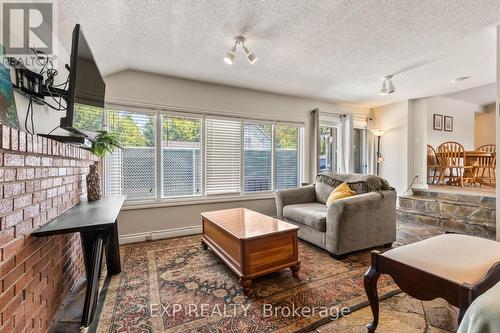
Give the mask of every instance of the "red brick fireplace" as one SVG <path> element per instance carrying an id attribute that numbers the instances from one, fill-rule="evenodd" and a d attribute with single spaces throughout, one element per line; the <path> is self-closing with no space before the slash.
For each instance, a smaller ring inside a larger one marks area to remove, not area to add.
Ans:
<path id="1" fill-rule="evenodd" d="M 1 291 L 0 298 L 0 316 L 1 332 L 46 332 L 62 302 L 84 273 L 79 234 L 71 234 L 60 236 L 36 238 L 31 236 L 31 232 L 75 205 L 86 196 L 85 176 L 88 172 L 88 168 L 96 159 L 88 151 L 16 130 L 1 125 L 0 146 L 0 253 L 1 257 L 0 270 Z"/>

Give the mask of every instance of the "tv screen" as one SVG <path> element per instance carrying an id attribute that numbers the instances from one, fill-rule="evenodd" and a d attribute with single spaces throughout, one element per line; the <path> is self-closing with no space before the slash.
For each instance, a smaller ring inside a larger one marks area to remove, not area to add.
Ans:
<path id="1" fill-rule="evenodd" d="M 81 28 L 79 24 L 74 27 L 71 51 L 70 70 L 66 116 L 61 119 L 60 127 L 68 130 L 72 132 L 86 135 L 90 132 L 96 132 L 101 130 L 102 126 L 105 94 L 105 85 L 90 48 Z"/>

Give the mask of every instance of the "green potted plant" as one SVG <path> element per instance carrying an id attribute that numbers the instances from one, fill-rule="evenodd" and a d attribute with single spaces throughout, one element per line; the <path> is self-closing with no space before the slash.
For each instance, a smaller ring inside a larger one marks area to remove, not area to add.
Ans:
<path id="1" fill-rule="evenodd" d="M 92 146 L 89 150 L 95 155 L 101 158 L 106 156 L 108 153 L 112 153 L 116 148 L 121 148 L 120 143 L 120 139 L 119 135 L 115 133 L 111 133 L 103 130 L 98 134 L 92 142 Z M 101 177 L 98 171 L 97 165 L 98 161 L 95 165 L 90 165 L 90 171 L 86 178 L 87 188 L 87 197 L 89 201 L 94 201 L 102 199 Z"/>

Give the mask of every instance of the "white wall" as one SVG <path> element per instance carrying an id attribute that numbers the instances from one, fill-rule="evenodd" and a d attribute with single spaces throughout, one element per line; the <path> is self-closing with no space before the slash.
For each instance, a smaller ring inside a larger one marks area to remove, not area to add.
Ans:
<path id="1" fill-rule="evenodd" d="M 428 122 L 428 112 L 427 114 L 428 103 L 428 99 L 409 100 L 409 116 L 408 125 L 409 129 L 408 144 L 408 177 L 409 185 L 414 180 L 412 188 L 427 189 L 427 160 L 426 156 L 427 144 Z"/>
<path id="2" fill-rule="evenodd" d="M 496 108 L 496 104 L 492 104 L 485 107 L 483 112 L 479 112 L 475 114 L 475 148 L 485 144 L 494 144 L 496 139 L 496 135 L 495 131 L 496 127 L 496 114 L 495 112 Z"/>
<path id="3" fill-rule="evenodd" d="M 306 152 L 305 169 L 305 181 L 312 179 L 311 171 L 310 144 L 310 111 L 318 107 L 323 112 L 344 114 L 350 112 L 362 114 L 368 114 L 370 109 L 352 107 L 333 103 L 232 87 L 195 81 L 134 71 L 125 71 L 106 77 L 106 101 L 111 104 L 146 105 L 159 108 L 188 110 L 203 112 L 224 114 L 287 121 L 299 121 L 305 123 L 304 143 Z M 119 231 L 122 236 L 145 232 L 150 232 L 197 226 L 201 224 L 199 213 L 203 211 L 242 206 L 256 210 L 269 215 L 275 215 L 275 204 L 273 198 L 262 200 L 246 200 L 237 202 L 164 207 L 135 210 L 125 210 L 120 214 L 119 223 Z"/>
<path id="4" fill-rule="evenodd" d="M 427 122 L 428 122 L 427 143 L 435 148 L 439 146 L 442 143 L 448 141 L 455 141 L 461 143 L 466 150 L 474 150 L 475 148 L 474 122 L 475 112 L 482 109 L 479 105 L 473 104 L 447 98 L 441 97 L 432 97 L 428 99 Z M 453 132 L 448 132 L 443 130 L 439 131 L 433 129 L 433 114 L 439 114 L 445 116 L 449 116 L 453 117 L 454 123 L 454 127 Z"/>
<path id="5" fill-rule="evenodd" d="M 391 185 L 396 188 L 398 195 L 402 195 L 408 185 L 408 138 L 409 100 L 372 109 L 373 115 L 375 122 L 375 128 L 382 128 L 388 132 L 381 138 L 381 154 L 384 159 L 380 167 L 380 176 L 386 178 Z"/>

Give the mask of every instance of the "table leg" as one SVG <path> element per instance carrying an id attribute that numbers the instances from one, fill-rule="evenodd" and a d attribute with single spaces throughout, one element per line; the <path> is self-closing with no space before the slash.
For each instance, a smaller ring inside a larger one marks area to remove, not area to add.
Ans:
<path id="1" fill-rule="evenodd" d="M 111 229 L 109 229 L 105 242 L 106 259 L 107 271 L 109 275 L 113 275 L 117 274 L 121 272 L 121 266 L 119 248 L 119 244 L 117 226 L 117 220 Z"/>
<path id="2" fill-rule="evenodd" d="M 293 277 L 297 279 L 298 277 L 299 279 L 299 275 L 298 275 L 300 268 L 300 263 L 298 263 L 295 265 L 290 267 L 290 268 L 292 272 Z"/>
<path id="3" fill-rule="evenodd" d="M 81 323 L 82 327 L 88 327 L 92 321 L 97 303 L 99 288 L 99 280 L 101 269 L 103 249 L 103 245 L 104 243 L 102 234 L 97 232 L 80 232 L 83 250 L 87 282 L 85 299 Z"/>
<path id="4" fill-rule="evenodd" d="M 243 293 L 247 296 L 249 295 L 251 286 L 252 285 L 252 281 L 251 279 L 241 278 L 240 277 L 239 281 L 241 285 L 243 288 Z"/>

